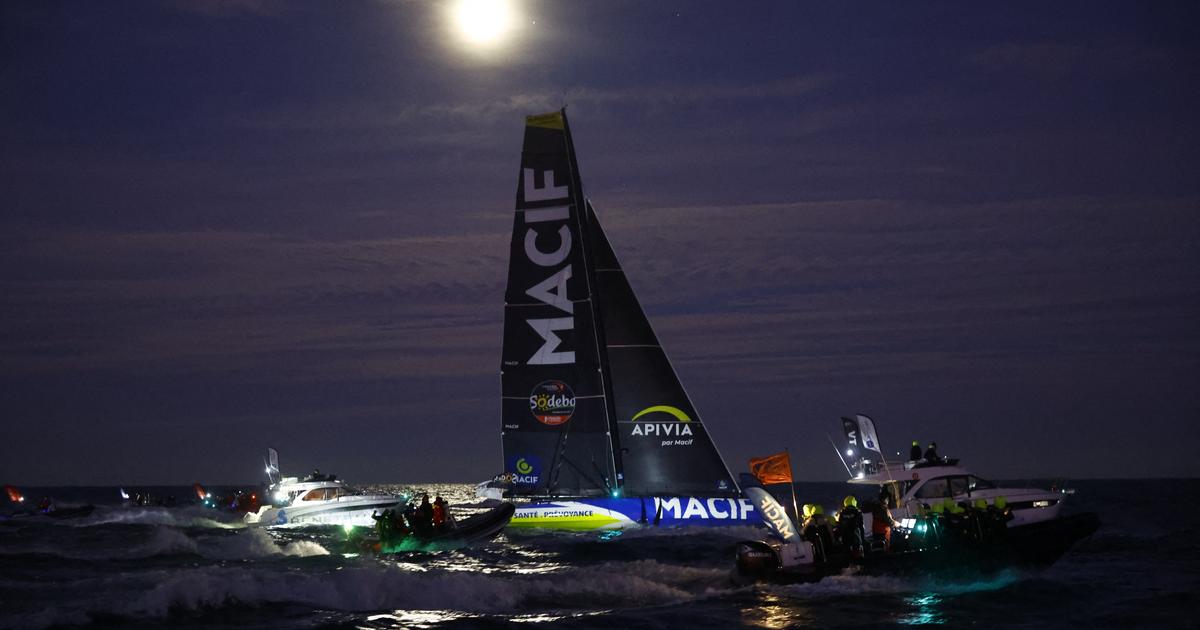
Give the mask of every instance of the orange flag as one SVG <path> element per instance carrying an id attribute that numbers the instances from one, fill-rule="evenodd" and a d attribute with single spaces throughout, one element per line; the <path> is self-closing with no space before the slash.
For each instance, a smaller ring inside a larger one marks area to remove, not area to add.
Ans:
<path id="1" fill-rule="evenodd" d="M 749 460 L 750 471 L 764 485 L 780 483 L 792 483 L 792 478 L 789 454 L 785 452 Z"/>
<path id="2" fill-rule="evenodd" d="M 24 498 L 21 492 L 15 487 L 11 485 L 5 485 L 4 489 L 10 501 L 14 503 L 22 502 Z"/>

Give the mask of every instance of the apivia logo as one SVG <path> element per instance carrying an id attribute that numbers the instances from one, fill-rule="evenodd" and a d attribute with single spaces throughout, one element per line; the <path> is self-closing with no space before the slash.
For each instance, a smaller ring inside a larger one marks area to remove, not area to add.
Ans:
<path id="1" fill-rule="evenodd" d="M 662 440 L 660 446 L 690 446 L 693 442 L 693 431 L 689 423 L 693 421 L 685 412 L 676 407 L 665 405 L 655 405 L 644 409 L 635 414 L 631 419 L 632 425 L 631 436 L 658 438 Z M 675 421 L 654 421 L 661 419 L 664 414 L 673 417 Z M 655 416 L 645 421 L 637 422 L 642 418 L 651 414 Z"/>
<path id="2" fill-rule="evenodd" d="M 549 380 L 538 384 L 531 393 L 529 400 L 531 412 L 536 419 L 543 424 L 550 426 L 556 426 L 566 423 L 572 416 L 575 409 L 575 397 L 569 386 L 559 380 Z"/>
<path id="3" fill-rule="evenodd" d="M 512 480 L 515 485 L 526 486 L 533 486 L 537 485 L 540 479 L 541 465 L 540 459 L 534 456 L 526 455 L 516 455 L 510 458 L 508 467 L 506 472 L 512 474 Z"/>

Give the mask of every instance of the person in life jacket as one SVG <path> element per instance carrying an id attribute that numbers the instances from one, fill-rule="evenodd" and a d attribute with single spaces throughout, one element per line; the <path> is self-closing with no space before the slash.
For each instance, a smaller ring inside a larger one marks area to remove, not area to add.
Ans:
<path id="1" fill-rule="evenodd" d="M 389 510 L 390 526 L 391 534 L 395 540 L 402 540 L 408 536 L 411 532 L 402 513 L 397 510 Z"/>
<path id="2" fill-rule="evenodd" d="M 922 460 L 922 451 L 918 440 L 913 440 L 910 450 L 910 461 L 916 462 Z"/>
<path id="3" fill-rule="evenodd" d="M 915 522 L 913 528 L 905 539 L 906 546 L 921 549 L 939 546 L 941 542 L 941 525 L 938 518 L 939 514 L 934 512 L 930 507 L 923 503 L 913 502 L 912 507 Z"/>
<path id="4" fill-rule="evenodd" d="M 929 465 L 941 465 L 943 462 L 937 451 L 937 442 L 930 442 L 929 446 L 924 454 L 924 460 Z"/>
<path id="5" fill-rule="evenodd" d="M 988 505 L 986 500 L 982 498 L 976 498 L 967 511 L 972 528 L 972 533 L 975 537 L 977 541 L 982 542 L 991 538 L 991 521 L 988 511 Z"/>
<path id="6" fill-rule="evenodd" d="M 422 499 L 420 504 L 416 509 L 412 518 L 413 532 L 420 537 L 427 537 L 432 533 L 433 525 L 433 509 L 427 493 L 422 495 Z"/>
<path id="7" fill-rule="evenodd" d="M 391 510 L 384 510 L 383 514 L 378 514 L 373 510 L 371 517 L 375 522 L 375 528 L 381 542 L 386 544 L 389 540 L 391 536 L 391 525 L 392 521 L 391 514 Z"/>
<path id="8" fill-rule="evenodd" d="M 432 521 L 434 529 L 438 532 L 445 531 L 447 523 L 447 505 L 444 499 L 439 494 L 433 502 L 432 513 Z"/>
<path id="9" fill-rule="evenodd" d="M 993 504 L 988 506 L 987 510 L 988 518 L 991 524 L 991 530 L 994 536 L 998 537 L 1002 537 L 1006 535 L 1008 522 L 1014 518 L 1011 509 L 1008 508 L 1006 498 L 1002 496 L 998 496 L 994 500 Z"/>
<path id="10" fill-rule="evenodd" d="M 895 522 L 891 514 L 890 509 L 892 498 L 886 488 L 881 490 L 878 500 L 872 509 L 872 537 L 874 542 L 881 545 L 886 553 L 891 550 L 891 535 Z"/>
<path id="11" fill-rule="evenodd" d="M 834 537 L 833 530 L 820 505 L 814 504 L 805 504 L 802 511 L 804 519 L 801 529 L 801 535 L 803 539 L 813 544 L 815 559 L 818 563 L 823 562 L 827 557 L 828 552 L 832 549 Z"/>
<path id="12" fill-rule="evenodd" d="M 844 500 L 842 509 L 837 514 L 837 525 L 836 532 L 841 545 L 847 549 L 853 558 L 862 558 L 864 551 L 865 539 L 864 520 L 861 512 L 858 507 L 857 498 L 852 495 L 847 495 Z"/>
<path id="13" fill-rule="evenodd" d="M 941 502 L 945 525 L 943 530 L 947 535 L 948 541 L 952 541 L 963 542 L 970 537 L 970 532 L 969 523 L 965 508 L 960 505 L 950 498 L 946 498 Z"/>

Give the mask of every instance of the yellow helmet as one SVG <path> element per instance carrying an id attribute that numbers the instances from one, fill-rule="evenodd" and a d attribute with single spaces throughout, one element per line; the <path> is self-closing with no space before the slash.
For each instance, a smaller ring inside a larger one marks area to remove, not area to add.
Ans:
<path id="1" fill-rule="evenodd" d="M 995 507 L 1004 510 L 1007 506 L 1007 502 L 1006 498 L 1002 496 L 997 496 L 994 502 Z"/>
<path id="2" fill-rule="evenodd" d="M 812 515 L 823 515 L 824 513 L 823 506 L 817 504 L 813 505 Z"/>
<path id="3" fill-rule="evenodd" d="M 802 508 L 802 514 L 805 519 L 809 518 L 813 513 L 813 504 L 804 504 Z"/>
<path id="4" fill-rule="evenodd" d="M 940 514 L 944 513 L 945 509 L 944 503 L 939 502 L 931 505 L 931 511 L 935 514 Z"/>
<path id="5" fill-rule="evenodd" d="M 847 507 L 852 506 L 857 507 L 858 503 L 856 497 L 853 495 L 847 495 L 844 499 L 843 503 L 843 507 Z"/>
<path id="6" fill-rule="evenodd" d="M 982 498 L 979 498 L 974 501 L 974 507 L 977 509 L 983 510 L 987 508 L 987 504 L 986 500 Z"/>

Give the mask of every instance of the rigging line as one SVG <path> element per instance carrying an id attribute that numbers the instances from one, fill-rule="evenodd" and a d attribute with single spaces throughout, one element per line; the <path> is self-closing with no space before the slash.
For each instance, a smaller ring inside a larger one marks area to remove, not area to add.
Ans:
<path id="1" fill-rule="evenodd" d="M 854 475 L 850 468 L 843 457 L 840 450 L 829 435 L 827 432 L 827 438 L 837 454 L 839 458 L 842 462 L 847 471 L 848 475 L 853 478 Z"/>

